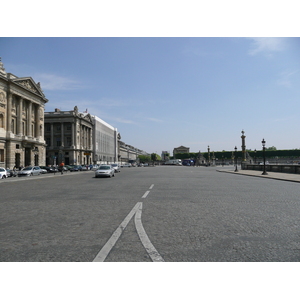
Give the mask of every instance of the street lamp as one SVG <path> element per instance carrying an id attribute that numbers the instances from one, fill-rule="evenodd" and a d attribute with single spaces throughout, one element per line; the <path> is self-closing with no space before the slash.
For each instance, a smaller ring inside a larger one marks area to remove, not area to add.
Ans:
<path id="1" fill-rule="evenodd" d="M 256 148 L 254 151 L 254 164 L 256 164 Z"/>
<path id="2" fill-rule="evenodd" d="M 265 156 L 265 144 L 266 142 L 263 138 L 262 142 L 263 150 L 263 171 L 262 175 L 268 175 L 268 173 L 266 171 Z"/>
<path id="3" fill-rule="evenodd" d="M 235 166 L 236 164 L 235 172 L 238 172 L 237 163 L 237 147 L 235 146 L 234 150 L 235 148 Z"/>
<path id="4" fill-rule="evenodd" d="M 210 148 L 208 145 L 208 164 L 210 167 Z"/>

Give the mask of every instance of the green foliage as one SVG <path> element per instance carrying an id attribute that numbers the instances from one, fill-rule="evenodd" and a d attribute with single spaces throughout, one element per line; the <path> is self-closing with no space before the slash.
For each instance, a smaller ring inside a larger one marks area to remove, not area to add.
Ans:
<path id="1" fill-rule="evenodd" d="M 286 150 L 276 150 L 276 147 L 273 146 L 268 148 L 265 152 L 265 156 L 269 158 L 276 157 L 283 157 L 287 158 L 291 157 L 300 157 L 300 149 Z M 226 159 L 232 159 L 232 156 L 235 156 L 235 151 L 226 151 L 222 151 L 214 152 L 214 154 L 215 158 L 219 160 Z M 186 159 L 193 158 L 197 157 L 199 153 L 198 152 L 194 153 L 193 152 L 189 153 L 177 153 L 175 158 L 178 159 Z M 258 158 L 262 158 L 263 156 L 263 150 L 259 150 L 255 152 L 255 151 L 248 150 L 246 151 L 253 159 L 254 157 Z M 237 157 L 240 158 L 244 155 L 240 149 L 238 152 L 237 150 Z M 201 152 L 201 154 L 206 158 L 204 159 L 208 159 L 208 152 Z M 213 152 L 210 152 L 210 158 L 212 161 L 213 153 Z"/>
<path id="2" fill-rule="evenodd" d="M 161 158 L 158 154 L 154 153 L 151 154 L 151 159 L 152 161 L 156 161 L 161 160 Z"/>
<path id="3" fill-rule="evenodd" d="M 139 155 L 138 157 L 141 163 L 142 162 L 150 162 L 151 161 L 151 157 L 146 155 Z"/>

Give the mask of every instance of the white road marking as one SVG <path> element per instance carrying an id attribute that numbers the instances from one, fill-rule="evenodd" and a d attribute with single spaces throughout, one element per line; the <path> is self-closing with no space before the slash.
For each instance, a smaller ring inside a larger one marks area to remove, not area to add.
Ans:
<path id="1" fill-rule="evenodd" d="M 140 205 L 137 210 L 135 214 L 135 225 L 140 239 L 144 247 L 151 258 L 153 262 L 164 262 L 163 258 L 162 258 L 149 239 L 144 229 L 141 221 L 142 207 L 142 203 L 140 203 Z"/>
<path id="2" fill-rule="evenodd" d="M 141 220 L 142 211 L 142 207 L 143 203 L 142 202 L 138 202 L 115 231 L 110 238 L 97 255 L 92 262 L 104 262 L 109 253 L 114 246 L 121 235 L 125 229 L 132 217 L 135 216 L 135 226 L 140 239 L 145 249 L 149 255 L 153 262 L 164 262 L 164 259 L 160 255 L 151 242 L 143 227 Z M 150 191 L 147 191 L 141 198 L 146 198 Z M 153 184 L 149 187 L 152 189 L 154 185 Z"/>
<path id="3" fill-rule="evenodd" d="M 142 198 L 146 198 L 147 196 L 150 192 L 151 191 L 149 191 L 145 192 L 145 193 L 142 197 Z"/>
<path id="4" fill-rule="evenodd" d="M 154 187 L 154 184 L 153 184 L 148 188 L 151 189 Z"/>
<path id="5" fill-rule="evenodd" d="M 127 225 L 138 209 L 141 204 L 141 202 L 138 202 L 127 216 L 115 231 L 111 237 L 97 255 L 93 261 L 94 262 L 103 262 L 106 258 L 113 247 L 125 229 Z"/>

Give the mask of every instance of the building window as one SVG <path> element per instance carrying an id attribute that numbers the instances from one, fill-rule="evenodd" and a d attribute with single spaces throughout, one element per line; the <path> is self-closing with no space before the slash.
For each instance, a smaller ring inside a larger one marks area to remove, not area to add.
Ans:
<path id="1" fill-rule="evenodd" d="M 11 129 L 12 133 L 16 134 L 15 133 L 15 121 L 16 120 L 12 119 L 11 124 Z"/>
<path id="2" fill-rule="evenodd" d="M 16 149 L 20 149 L 20 145 L 18 144 L 16 144 Z"/>
<path id="3" fill-rule="evenodd" d="M 60 124 L 56 126 L 56 129 L 58 132 L 61 131 L 61 125 Z"/>
<path id="4" fill-rule="evenodd" d="M 70 123 L 69 122 L 66 126 L 66 130 L 69 131 L 71 131 L 72 127 Z"/>
<path id="5" fill-rule="evenodd" d="M 61 139 L 62 138 L 58 137 L 56 139 L 56 146 L 60 147 L 61 145 Z"/>
<path id="6" fill-rule="evenodd" d="M 0 162 L 4 162 L 4 149 L 0 149 Z"/>
<path id="7" fill-rule="evenodd" d="M 4 118 L 3 114 L 0 114 L 0 128 L 4 128 Z"/>
<path id="8" fill-rule="evenodd" d="M 71 146 L 71 137 L 67 137 L 66 140 L 67 146 Z"/>
<path id="9" fill-rule="evenodd" d="M 46 128 L 46 131 L 49 132 L 51 131 L 51 125 L 49 124 L 45 124 Z"/>

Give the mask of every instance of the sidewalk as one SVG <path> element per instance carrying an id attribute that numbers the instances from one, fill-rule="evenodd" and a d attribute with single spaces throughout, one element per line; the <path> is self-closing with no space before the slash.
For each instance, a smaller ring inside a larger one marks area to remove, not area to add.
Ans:
<path id="1" fill-rule="evenodd" d="M 261 175 L 262 173 L 262 171 L 250 170 L 243 170 L 239 169 L 238 172 L 234 172 L 234 170 L 224 169 L 219 169 L 215 171 L 221 172 L 234 174 L 239 175 L 251 176 L 260 177 L 268 179 L 280 180 L 287 181 L 296 182 L 300 183 L 300 174 L 285 173 L 275 172 L 271 172 L 267 171 L 268 175 Z"/>

